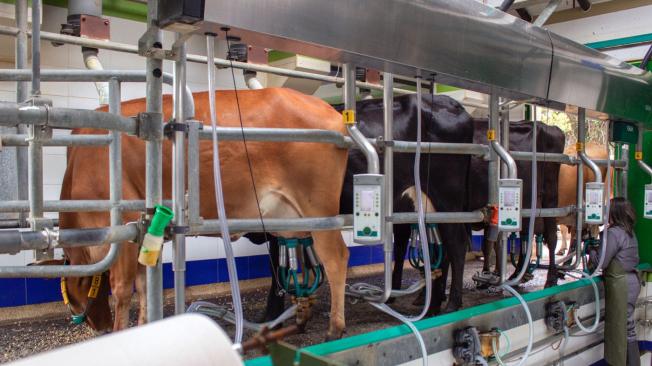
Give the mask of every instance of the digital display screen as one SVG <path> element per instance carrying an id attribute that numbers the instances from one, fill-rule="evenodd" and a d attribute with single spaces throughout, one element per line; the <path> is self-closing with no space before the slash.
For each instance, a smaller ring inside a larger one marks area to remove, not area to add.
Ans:
<path id="1" fill-rule="evenodd" d="M 646 190 L 645 192 L 645 196 L 646 204 L 652 205 L 652 190 Z"/>
<path id="2" fill-rule="evenodd" d="M 512 190 L 504 190 L 503 193 L 503 206 L 507 208 L 511 208 L 516 206 L 516 192 Z"/>
<path id="3" fill-rule="evenodd" d="M 374 193 L 376 193 L 372 190 L 362 190 L 360 193 L 360 210 L 365 212 L 369 212 L 373 211 L 374 207 Z"/>
<path id="4" fill-rule="evenodd" d="M 599 190 L 587 190 L 587 204 L 592 205 L 597 205 L 601 203 L 602 199 L 602 192 Z"/>

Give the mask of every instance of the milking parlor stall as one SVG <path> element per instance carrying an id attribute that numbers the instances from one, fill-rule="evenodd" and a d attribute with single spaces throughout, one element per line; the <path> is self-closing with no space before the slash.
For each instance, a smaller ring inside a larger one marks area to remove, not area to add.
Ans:
<path id="1" fill-rule="evenodd" d="M 575 0 L 177 0 L 9 0 L 0 3 L 0 363 L 20 365 L 439 365 L 604 365 L 606 344 L 639 345 L 626 364 L 651 364 L 652 247 L 652 81 L 652 0 Z M 625 330 L 625 308 L 616 307 L 603 271 L 612 198 L 628 200 L 635 209 L 640 293 L 630 294 L 629 327 L 636 335 L 604 331 L 616 312 Z"/>

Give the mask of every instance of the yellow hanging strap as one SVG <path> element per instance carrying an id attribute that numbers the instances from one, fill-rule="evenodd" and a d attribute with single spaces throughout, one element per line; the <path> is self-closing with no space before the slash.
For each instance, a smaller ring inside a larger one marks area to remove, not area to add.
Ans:
<path id="1" fill-rule="evenodd" d="M 63 277 L 62 276 L 60 284 L 61 292 L 64 304 L 67 305 L 69 304 L 69 300 L 67 292 L 66 279 Z"/>
<path id="2" fill-rule="evenodd" d="M 355 124 L 355 112 L 356 111 L 347 109 L 342 111 L 343 121 L 344 124 L 346 125 L 350 125 Z"/>
<path id="3" fill-rule="evenodd" d="M 97 274 L 93 276 L 91 286 L 88 293 L 88 298 L 93 299 L 97 297 L 101 283 L 102 278 L 102 274 Z"/>

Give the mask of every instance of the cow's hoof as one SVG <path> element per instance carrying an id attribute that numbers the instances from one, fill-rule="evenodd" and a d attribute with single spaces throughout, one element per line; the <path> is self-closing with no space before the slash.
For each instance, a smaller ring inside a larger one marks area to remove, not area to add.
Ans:
<path id="1" fill-rule="evenodd" d="M 459 310 L 462 306 L 459 304 L 454 304 L 448 303 L 444 310 L 443 309 L 443 314 L 451 313 Z"/>
<path id="2" fill-rule="evenodd" d="M 330 341 L 341 339 L 344 333 L 343 329 L 342 331 L 332 331 L 334 332 L 329 331 L 326 336 L 326 340 L 327 342 Z"/>

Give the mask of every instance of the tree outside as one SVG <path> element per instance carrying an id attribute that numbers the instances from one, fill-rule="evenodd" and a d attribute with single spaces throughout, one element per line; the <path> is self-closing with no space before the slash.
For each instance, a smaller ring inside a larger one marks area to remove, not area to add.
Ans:
<path id="1" fill-rule="evenodd" d="M 547 124 L 559 127 L 566 134 L 566 146 L 574 145 L 577 141 L 577 128 L 578 124 L 577 115 L 569 114 L 561 111 L 538 107 L 537 106 L 536 111 L 537 120 L 541 121 Z M 587 115 L 586 123 L 587 127 L 586 140 L 587 143 L 591 142 L 603 145 L 607 144 L 608 138 L 608 120 L 589 119 Z"/>

